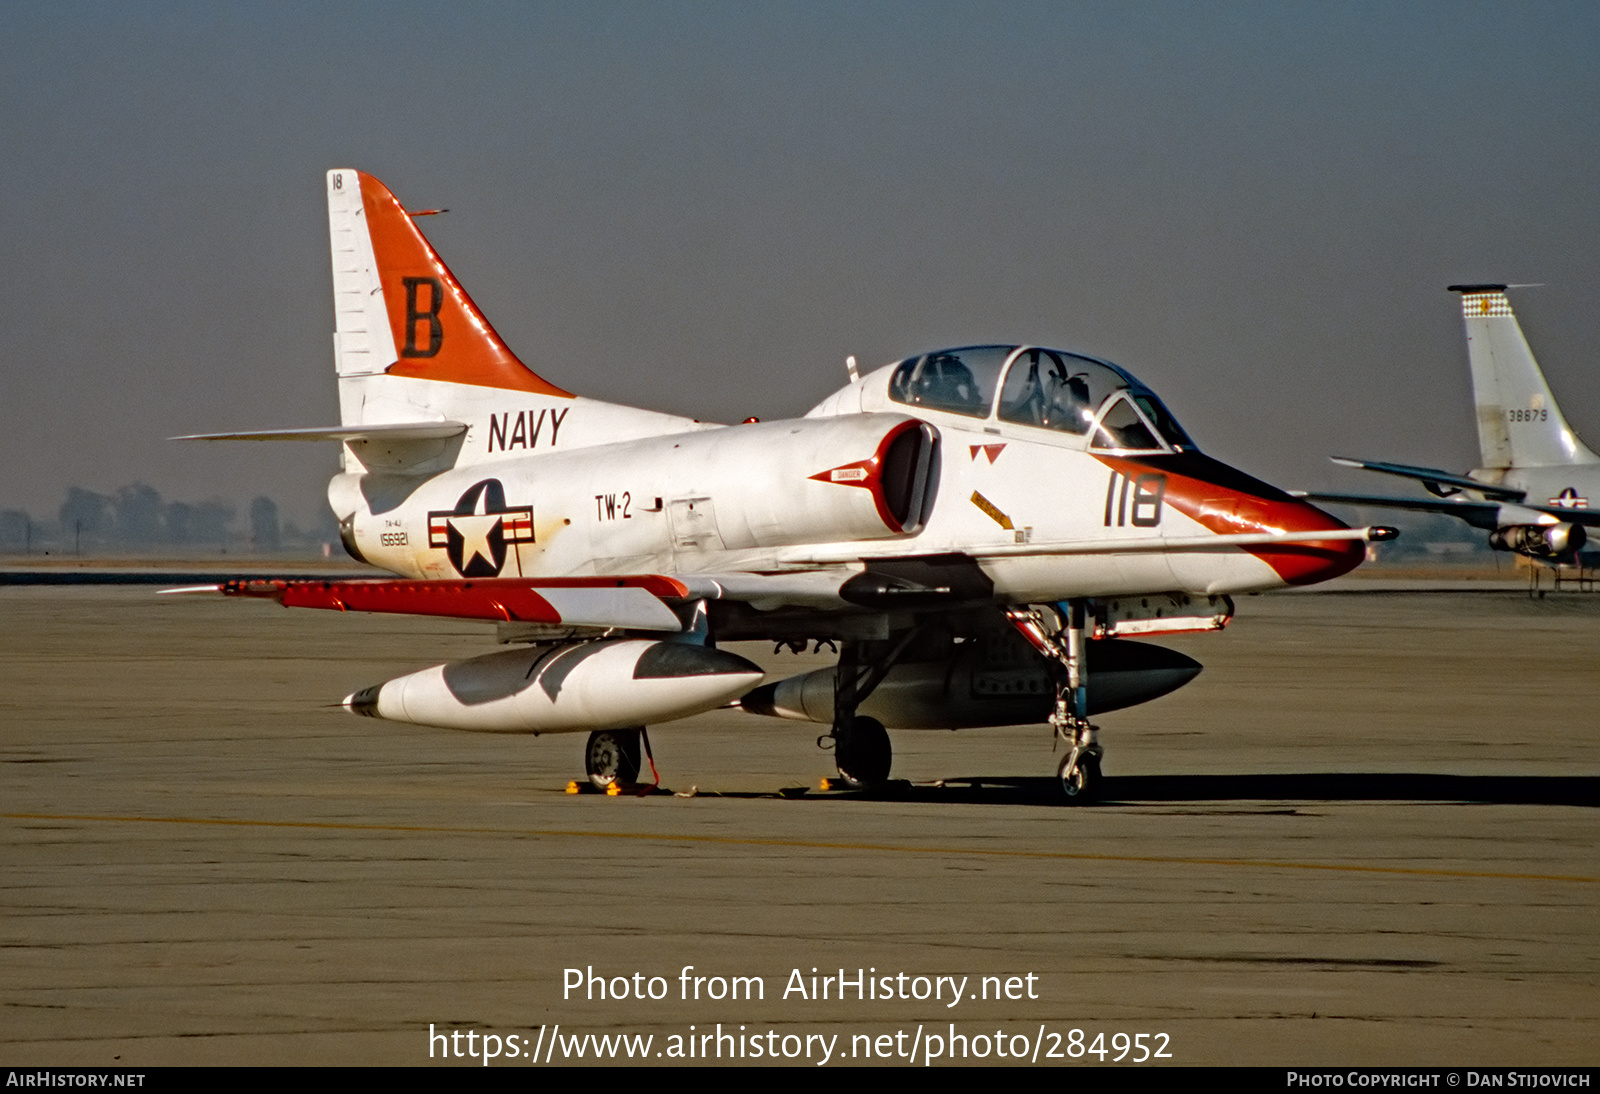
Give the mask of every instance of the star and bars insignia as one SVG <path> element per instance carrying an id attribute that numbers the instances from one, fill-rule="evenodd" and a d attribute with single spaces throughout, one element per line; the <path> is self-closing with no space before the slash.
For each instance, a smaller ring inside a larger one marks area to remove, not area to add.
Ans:
<path id="1" fill-rule="evenodd" d="M 450 563 L 462 577 L 496 577 L 504 569 L 509 546 L 535 543 L 532 506 L 513 507 L 506 505 L 503 485 L 497 479 L 487 479 L 474 485 L 464 492 L 453 510 L 430 511 L 428 523 L 429 547 L 446 550 Z"/>

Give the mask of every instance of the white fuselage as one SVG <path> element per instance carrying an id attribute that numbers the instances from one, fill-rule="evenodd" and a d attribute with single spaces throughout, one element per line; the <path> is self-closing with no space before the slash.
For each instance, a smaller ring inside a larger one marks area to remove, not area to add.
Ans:
<path id="1" fill-rule="evenodd" d="M 1487 484 L 1525 491 L 1527 503 L 1570 510 L 1588 510 L 1593 504 L 1600 504 L 1600 466 L 1588 463 L 1544 467 L 1515 467 L 1507 469 L 1480 469 L 1469 473 L 1470 477 Z M 1498 524 L 1504 526 L 1523 524 L 1554 524 L 1560 519 L 1545 513 L 1534 513 L 1508 502 L 1502 508 Z"/>
<path id="2" fill-rule="evenodd" d="M 1289 525 L 1319 529 L 1342 527 L 1309 505 L 1159 470 L 1156 464 L 1089 449 L 1088 437 L 895 403 L 886 393 L 889 369 L 878 370 L 843 389 L 801 419 L 721 427 L 639 411 L 647 436 L 632 436 L 626 409 L 586 400 L 506 393 L 455 417 L 468 425 L 456 468 L 428 476 L 363 473 L 358 462 L 329 486 L 335 511 L 355 515 L 350 526 L 358 553 L 376 565 L 412 577 L 492 576 L 578 576 L 661 572 L 687 574 L 860 567 L 875 557 L 966 553 L 978 555 L 999 599 L 1014 603 L 1178 590 L 1211 595 L 1271 589 L 1295 578 L 1260 553 L 1242 550 L 1049 554 L 1045 545 L 1190 539 L 1222 531 L 1265 531 Z M 922 423 L 939 444 L 918 513 L 898 528 L 863 477 L 886 435 Z M 500 510 L 500 549 L 489 539 Z"/>

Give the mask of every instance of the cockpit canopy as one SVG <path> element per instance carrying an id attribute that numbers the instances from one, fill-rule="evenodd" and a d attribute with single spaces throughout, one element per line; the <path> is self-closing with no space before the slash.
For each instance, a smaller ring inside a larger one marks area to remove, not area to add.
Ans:
<path id="1" fill-rule="evenodd" d="M 1031 346 L 985 345 L 941 350 L 907 359 L 896 365 L 889 381 L 889 397 L 895 402 L 931 410 L 1034 427 L 1087 438 L 1091 449 L 1124 452 L 1163 452 L 1196 447 L 1154 393 L 1117 365 L 1071 353 Z"/>

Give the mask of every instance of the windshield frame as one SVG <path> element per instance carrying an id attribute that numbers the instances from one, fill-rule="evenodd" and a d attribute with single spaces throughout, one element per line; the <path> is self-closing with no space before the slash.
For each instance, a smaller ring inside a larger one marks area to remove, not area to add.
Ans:
<path id="1" fill-rule="evenodd" d="M 1028 435 L 1072 447 L 1110 454 L 1168 454 L 1199 449 L 1162 401 L 1147 385 L 1113 362 L 1090 355 L 1030 343 L 1014 344 L 991 342 L 940 349 L 903 358 L 890 367 L 886 390 L 889 401 L 913 413 L 944 414 L 968 423 L 979 423 L 986 433 L 1024 429 Z M 1046 423 L 1034 423 L 1002 415 L 1002 404 L 1016 368 L 1043 365 L 1032 357 L 1047 354 L 1071 369 L 1075 361 L 1109 373 L 1116 383 L 1100 397 L 1082 433 Z M 928 403 L 914 402 L 902 397 L 905 385 L 919 375 L 924 362 L 934 358 L 963 356 L 979 350 L 989 354 L 1002 349 L 1007 350 L 993 378 L 993 387 L 988 396 L 986 412 L 982 415 Z M 1106 415 L 1124 401 L 1155 443 L 1153 447 L 1126 447 L 1107 443 L 1112 436 L 1102 429 Z"/>

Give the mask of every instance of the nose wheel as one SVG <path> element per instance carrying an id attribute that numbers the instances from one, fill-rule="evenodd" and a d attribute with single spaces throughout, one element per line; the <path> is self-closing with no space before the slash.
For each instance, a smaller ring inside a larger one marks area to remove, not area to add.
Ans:
<path id="1" fill-rule="evenodd" d="M 1071 804 L 1078 804 L 1092 800 L 1098 795 L 1102 777 L 1098 756 L 1086 753 L 1081 754 L 1075 749 L 1065 756 L 1058 767 L 1057 776 L 1062 796 Z"/>
<path id="2" fill-rule="evenodd" d="M 1096 727 L 1088 721 L 1087 654 L 1088 602 L 1084 600 L 1066 601 L 1064 614 L 1052 606 L 1024 606 L 1007 609 L 1007 615 L 1020 634 L 1055 666 L 1055 706 L 1049 720 L 1054 741 L 1067 743 L 1069 749 L 1057 769 L 1057 780 L 1064 798 L 1070 805 L 1090 801 L 1100 792 L 1102 751 Z"/>

